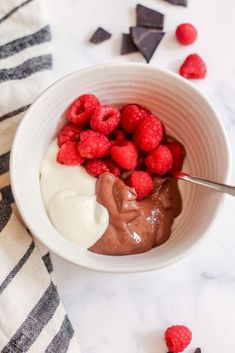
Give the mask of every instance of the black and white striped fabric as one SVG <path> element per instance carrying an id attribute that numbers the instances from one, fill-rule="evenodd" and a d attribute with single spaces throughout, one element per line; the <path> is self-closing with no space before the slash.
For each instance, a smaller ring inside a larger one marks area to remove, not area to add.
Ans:
<path id="1" fill-rule="evenodd" d="M 0 0 L 0 7 L 0 351 L 4 353 L 20 353 L 24 352 L 37 353 L 62 353 L 66 352 L 79 353 L 79 347 L 72 327 L 58 296 L 53 276 L 53 269 L 48 251 L 33 239 L 24 227 L 16 210 L 9 182 L 9 158 L 12 141 L 17 126 L 25 112 L 35 98 L 49 83 L 52 64 L 50 44 L 50 29 L 46 21 L 41 4 L 42 0 Z"/>

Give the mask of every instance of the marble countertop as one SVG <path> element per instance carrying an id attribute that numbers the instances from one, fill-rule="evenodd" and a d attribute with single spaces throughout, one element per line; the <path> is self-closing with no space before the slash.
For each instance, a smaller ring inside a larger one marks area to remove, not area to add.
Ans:
<path id="1" fill-rule="evenodd" d="M 186 353 L 193 353 L 197 346 L 202 347 L 202 353 L 235 353 L 235 337 L 234 333 L 235 321 L 235 216 L 235 203 L 232 197 L 227 197 L 224 208 L 216 220 L 210 235 L 200 248 L 189 257 L 174 265 L 156 272 L 136 274 L 116 275 L 92 272 L 75 266 L 53 255 L 53 260 L 59 292 L 79 338 L 82 353 L 166 353 L 162 337 L 163 330 L 169 325 L 180 323 L 188 325 L 193 330 L 193 343 Z M 233 151 L 235 147 L 235 46 L 234 42 L 235 26 L 234 16 L 235 8 L 235 0 L 189 0 L 190 4 L 188 8 L 175 7 L 160 0 L 142 0 L 141 3 L 166 13 L 166 29 L 167 33 L 150 64 L 176 71 L 180 63 L 189 53 L 196 52 L 204 56 L 209 71 L 206 80 L 194 83 L 212 102 L 218 110 L 228 133 Z M 138 53 L 127 56 L 119 56 L 120 34 L 127 31 L 129 26 L 134 24 L 134 10 L 137 0 L 47 0 L 47 6 L 51 24 L 54 47 L 54 80 L 76 69 L 95 64 L 109 62 L 144 61 Z M 181 47 L 174 41 L 173 32 L 178 23 L 189 22 L 195 23 L 199 31 L 198 41 L 191 47 Z M 98 46 L 87 43 L 91 34 L 100 24 L 114 33 L 112 39 Z M 235 185 L 235 170 L 231 180 Z"/>

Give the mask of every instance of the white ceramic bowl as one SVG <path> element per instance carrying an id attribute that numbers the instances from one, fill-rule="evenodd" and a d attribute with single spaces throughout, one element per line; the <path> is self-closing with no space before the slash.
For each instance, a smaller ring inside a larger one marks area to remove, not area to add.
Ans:
<path id="1" fill-rule="evenodd" d="M 225 132 L 218 116 L 213 108 L 197 89 L 185 80 L 175 74 L 143 64 L 111 64 L 92 67 L 70 74 L 54 84 L 41 94 L 27 112 L 17 132 L 11 155 L 11 180 L 15 200 L 25 222 L 33 234 L 52 251 L 73 263 L 95 270 L 115 272 L 127 272 L 144 271 L 161 268 L 180 259 L 190 252 L 205 236 L 217 213 L 224 196 L 201 187 L 181 183 L 181 187 L 183 199 L 183 212 L 175 222 L 171 238 L 163 245 L 144 254 L 128 256 L 106 256 L 95 254 L 80 248 L 68 241 L 60 235 L 50 222 L 46 213 L 40 192 L 39 177 L 39 167 L 45 152 L 49 144 L 54 137 L 63 113 L 71 102 L 79 95 L 89 92 L 96 94 L 104 104 L 120 105 L 132 102 L 138 103 L 150 109 L 163 120 L 169 134 L 175 137 L 185 145 L 187 154 L 184 170 L 198 176 L 221 182 L 228 181 L 231 165 L 231 157 Z"/>

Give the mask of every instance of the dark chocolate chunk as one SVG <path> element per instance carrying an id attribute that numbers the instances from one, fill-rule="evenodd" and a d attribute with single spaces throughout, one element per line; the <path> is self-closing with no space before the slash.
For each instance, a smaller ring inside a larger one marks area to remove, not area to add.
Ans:
<path id="1" fill-rule="evenodd" d="M 148 63 L 150 61 L 154 53 L 161 41 L 165 33 L 164 32 L 160 32 L 154 29 L 148 29 L 141 27 L 131 27 L 131 33 L 133 41 Z"/>
<path id="2" fill-rule="evenodd" d="M 90 39 L 90 42 L 94 44 L 98 44 L 103 42 L 111 38 L 112 34 L 107 31 L 104 29 L 100 27 L 94 32 L 94 33 Z"/>
<path id="3" fill-rule="evenodd" d="M 151 28 L 159 29 L 163 29 L 164 23 L 164 15 L 161 13 L 157 11 L 150 8 L 144 6 L 140 4 L 139 3 L 136 7 L 137 17 L 137 26 Z"/>
<path id="4" fill-rule="evenodd" d="M 195 353 L 201 353 L 201 349 L 199 348 L 198 347 L 195 351 Z"/>
<path id="5" fill-rule="evenodd" d="M 174 4 L 172 5 L 183 6 L 187 6 L 187 0 L 164 0 L 167 1 L 169 3 Z"/>
<path id="6" fill-rule="evenodd" d="M 132 39 L 132 38 L 131 34 L 129 34 L 123 33 L 122 36 L 121 53 L 121 55 L 129 54 L 130 53 L 137 52 L 139 51 L 137 47 L 134 43 Z"/>

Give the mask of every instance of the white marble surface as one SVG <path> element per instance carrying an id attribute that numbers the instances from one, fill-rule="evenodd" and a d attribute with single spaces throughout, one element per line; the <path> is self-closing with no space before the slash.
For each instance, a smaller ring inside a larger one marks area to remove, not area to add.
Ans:
<path id="1" fill-rule="evenodd" d="M 137 274 L 117 275 L 92 272 L 74 266 L 53 255 L 53 260 L 59 291 L 62 299 L 79 337 L 82 353 L 166 353 L 161 333 L 169 325 L 177 323 L 187 324 L 193 331 L 193 343 L 186 353 L 193 353 L 197 346 L 202 347 L 202 353 L 235 353 L 235 337 L 234 333 L 235 323 L 235 203 L 232 198 L 227 197 L 224 209 L 217 218 L 209 238 L 194 254 L 177 264 L 157 272 Z M 235 26 L 234 16 L 235 8 L 235 0 L 189 0 L 190 4 L 188 8 L 175 7 L 160 0 L 142 0 L 143 4 L 147 5 L 166 13 L 166 29 L 168 33 L 150 64 L 155 65 L 175 71 L 187 53 L 199 52 L 207 62 L 209 73 L 206 80 L 195 83 L 214 104 L 222 118 L 230 138 L 232 149 L 235 149 L 235 46 L 234 42 Z M 143 61 L 139 53 L 123 57 L 118 54 L 120 45 L 120 32 L 128 30 L 129 26 L 134 24 L 134 7 L 137 1 L 133 0 L 48 0 L 47 5 L 51 23 L 54 47 L 54 79 L 79 68 L 94 64 L 115 61 Z M 182 48 L 176 43 L 172 34 L 176 25 L 183 21 L 195 23 L 199 30 L 199 39 L 192 47 Z M 87 40 L 99 24 L 113 31 L 113 39 L 98 46 L 88 45 Z M 235 185 L 235 171 L 232 180 Z"/>

